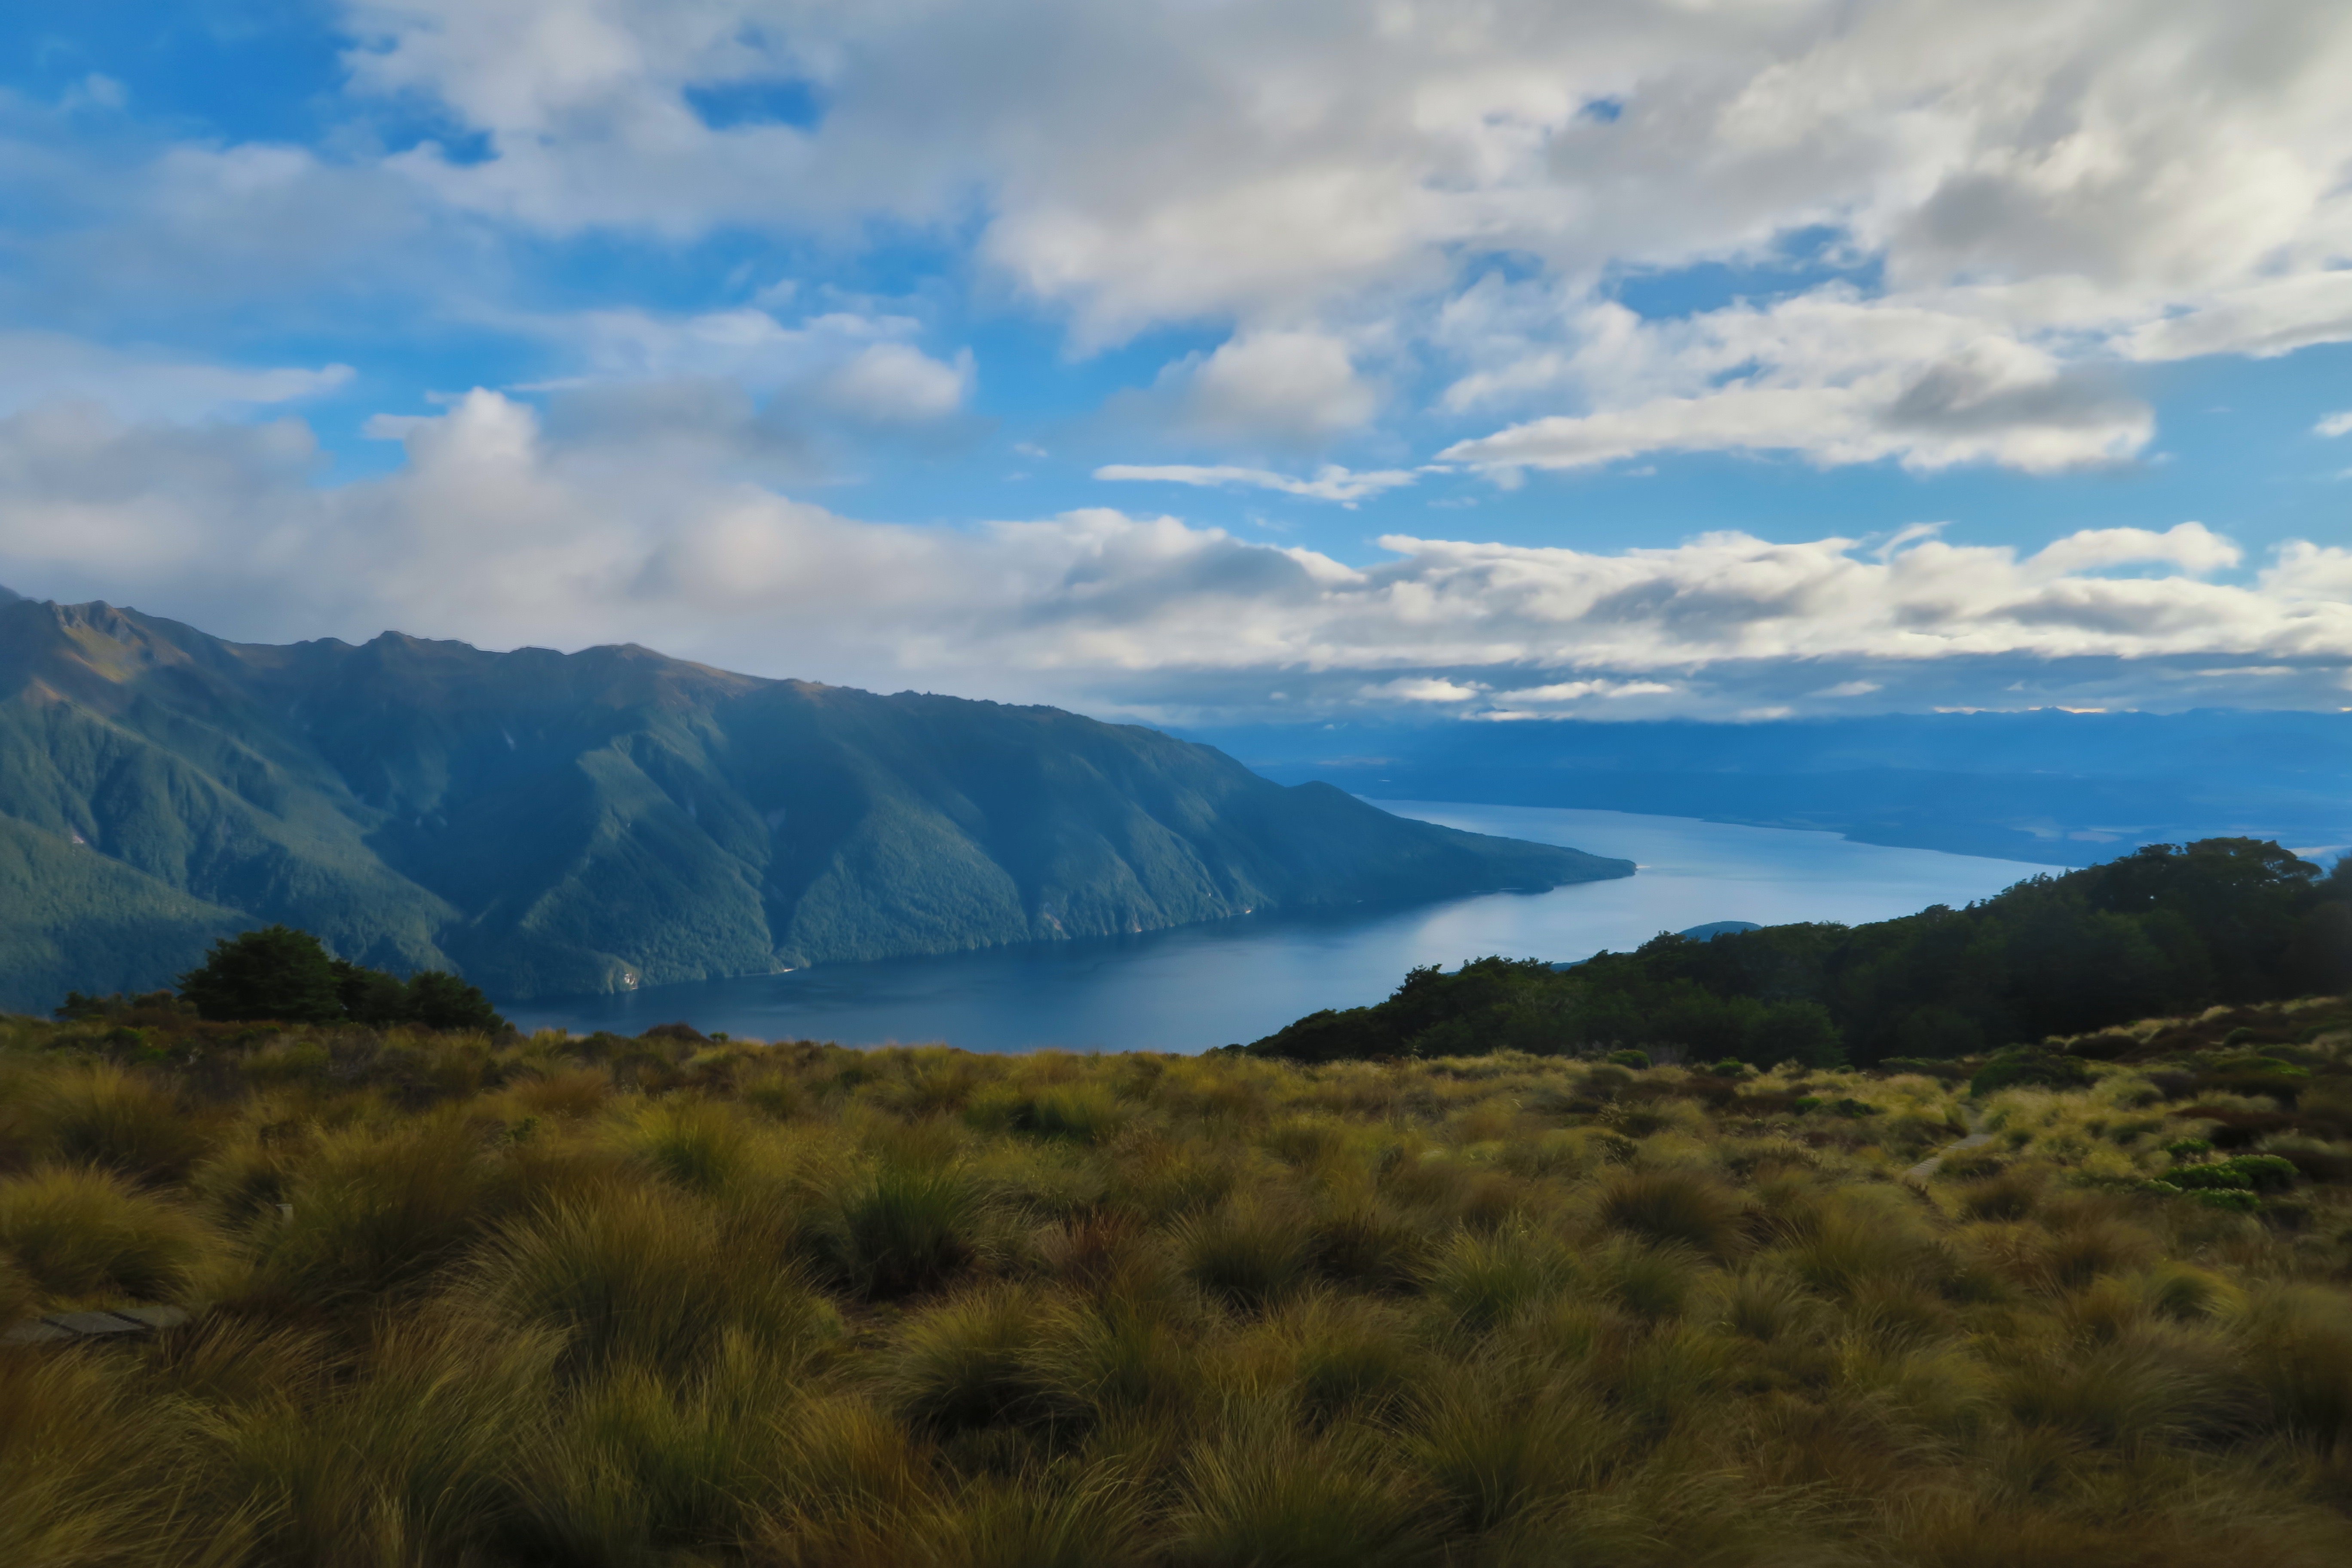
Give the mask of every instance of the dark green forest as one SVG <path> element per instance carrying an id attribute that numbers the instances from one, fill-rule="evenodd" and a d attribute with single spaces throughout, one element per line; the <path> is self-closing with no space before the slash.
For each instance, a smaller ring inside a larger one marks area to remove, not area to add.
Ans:
<path id="1" fill-rule="evenodd" d="M 1451 973 L 1416 968 L 1388 1000 L 1373 1006 L 1317 1012 L 1246 1047 L 1251 1053 L 1299 1060 L 1634 1049 L 1691 1060 L 1822 1066 L 1907 1058 L 1944 1060 L 2158 1016 L 2352 988 L 2352 859 L 2327 874 L 2270 841 L 2213 837 L 2183 846 L 2153 845 L 2101 866 L 2029 879 L 1965 910 L 1937 906 L 1908 917 L 1850 927 L 1828 923 L 1785 924 L 1701 941 L 1664 933 L 1632 953 L 1604 952 L 1568 969 L 1541 961 L 1484 957 Z"/>

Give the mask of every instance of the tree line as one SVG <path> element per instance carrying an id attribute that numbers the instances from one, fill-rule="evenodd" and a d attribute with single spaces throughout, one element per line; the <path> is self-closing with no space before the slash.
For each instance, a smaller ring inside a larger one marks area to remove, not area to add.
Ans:
<path id="1" fill-rule="evenodd" d="M 1912 916 L 1850 927 L 1823 921 L 1772 926 L 1697 941 L 1664 932 L 1631 953 L 1603 952 L 1573 966 L 1487 956 L 1453 972 L 1414 968 L 1388 1000 L 1372 1006 L 1317 1012 L 1246 1047 L 1250 1053 L 1301 1060 L 1477 1054 L 1507 1049 L 1561 1055 L 1617 1048 L 1669 1049 L 1693 1060 L 1820 1066 L 1902 1058 L 1956 1059 L 2004 1046 L 2211 1006 L 2352 990 L 2352 857 L 2327 872 L 2269 841 L 2231 837 L 2147 847 L 2102 866 L 2031 879 L 1962 910 L 1937 905 Z"/>
<path id="2" fill-rule="evenodd" d="M 216 1021 L 266 1021 L 314 1025 L 350 1023 L 376 1027 L 406 1025 L 444 1031 L 502 1031 L 509 1026 L 479 988 L 447 972 L 425 970 L 405 977 L 336 958 L 310 933 L 278 923 L 216 941 L 205 963 L 177 977 L 175 993 L 169 991 L 139 997 L 93 996 L 72 991 L 55 1013 L 63 1019 L 87 1018 L 157 1005 L 192 1008 L 203 1019 Z"/>

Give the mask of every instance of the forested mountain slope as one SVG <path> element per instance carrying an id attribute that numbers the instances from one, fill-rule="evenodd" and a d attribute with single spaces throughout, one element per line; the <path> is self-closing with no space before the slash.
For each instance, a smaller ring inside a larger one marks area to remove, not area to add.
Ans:
<path id="1" fill-rule="evenodd" d="M 0 1005 L 46 1006 L 67 989 L 139 989 L 192 963 L 217 934 L 278 921 L 316 932 L 341 956 L 374 966 L 457 968 L 499 997 L 587 992 L 839 961 L 1146 930 L 1262 910 L 1438 897 L 1630 875 L 1631 863 L 1397 819 L 1325 784 L 1275 785 L 1211 748 L 1061 711 L 742 677 L 629 647 L 498 653 L 387 633 L 366 644 L 235 645 L 129 609 L 0 600 Z"/>

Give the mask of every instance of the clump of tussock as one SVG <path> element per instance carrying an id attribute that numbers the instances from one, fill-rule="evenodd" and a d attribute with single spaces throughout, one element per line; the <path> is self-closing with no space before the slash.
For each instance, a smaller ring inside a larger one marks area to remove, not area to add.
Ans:
<path id="1" fill-rule="evenodd" d="M 113 1169 L 135 1180 L 169 1180 L 184 1176 L 211 1142 L 204 1121 L 183 1107 L 166 1084 L 101 1060 L 77 1065 L 57 1075 L 26 1098 L 24 1139 L 35 1157 L 62 1163 L 86 1164 Z"/>
<path id="2" fill-rule="evenodd" d="M 192 1215 L 171 1199 L 135 1188 L 113 1171 L 75 1166 L 49 1166 L 0 1181 L 0 1256 L 7 1263 L 7 1290 L 16 1297 L 15 1312 L 25 1312 L 37 1301 L 163 1300 L 183 1293 L 216 1242 Z"/>
<path id="3" fill-rule="evenodd" d="M 675 1372 L 688 1368 L 726 1335 L 736 1334 L 774 1348 L 812 1341 L 831 1331 L 834 1310 L 804 1283 L 792 1261 L 729 1229 L 710 1209 L 655 1188 L 555 1199 L 510 1220 L 481 1246 L 463 1292 L 501 1332 L 540 1329 L 562 1332 L 567 1356 L 592 1366 L 616 1360 Z"/>
<path id="4" fill-rule="evenodd" d="M 1718 1258 L 1728 1256 L 1741 1242 L 1740 1222 L 1745 1209 L 1738 1195 L 1711 1178 L 1695 1172 L 1668 1169 L 1622 1173 L 1609 1179 L 1601 1188 L 1597 1213 L 1603 1226 L 1659 1242 L 1677 1243 Z"/>
<path id="5" fill-rule="evenodd" d="M 1370 1429 L 1350 1425 L 1311 1436 L 1283 1421 L 1275 1409 L 1245 1405 L 1227 1415 L 1217 1436 L 1196 1448 L 1181 1479 L 1181 1500 L 1170 1522 L 1170 1560 L 1199 1568 L 1237 1568 L 1276 1563 L 1307 1568 L 1381 1568 L 1421 1560 L 1432 1544 L 1425 1510 L 1414 1478 L 1397 1464 L 1395 1450 Z"/>
<path id="6" fill-rule="evenodd" d="M 1493 1330 L 1565 1289 L 1572 1272 L 1569 1254 L 1557 1238 L 1523 1228 L 1484 1233 L 1459 1230 L 1431 1263 L 1425 1280 L 1428 1295 L 1455 1326 L 1473 1332 Z"/>
<path id="7" fill-rule="evenodd" d="M 1252 1195 L 1231 1200 L 1213 1211 L 1188 1218 L 1172 1228 L 1171 1238 L 1188 1279 L 1211 1296 L 1240 1308 L 1263 1308 L 1298 1288 L 1307 1279 L 1310 1236 L 1307 1221 L 1286 1206 Z"/>
<path id="8" fill-rule="evenodd" d="M 983 1200 L 966 1173 L 957 1165 L 884 1161 L 852 1177 L 824 1203 L 814 1219 L 812 1232 L 815 1253 L 835 1276 L 866 1297 L 889 1299 L 936 1287 L 966 1270 L 974 1261 Z"/>

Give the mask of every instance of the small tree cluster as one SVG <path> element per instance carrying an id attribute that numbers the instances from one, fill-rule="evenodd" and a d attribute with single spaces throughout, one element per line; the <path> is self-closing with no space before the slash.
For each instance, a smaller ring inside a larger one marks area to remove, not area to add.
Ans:
<path id="1" fill-rule="evenodd" d="M 356 1023 L 379 1027 L 406 1023 L 437 1030 L 502 1031 L 509 1026 L 480 989 L 445 971 L 421 971 L 406 978 L 332 957 L 315 936 L 279 923 L 215 942 L 204 964 L 178 977 L 178 999 L 208 1021 L 270 1020 L 296 1024 Z M 106 1012 L 109 1000 L 75 994 L 58 1011 L 60 1016 L 81 1017 Z"/>

